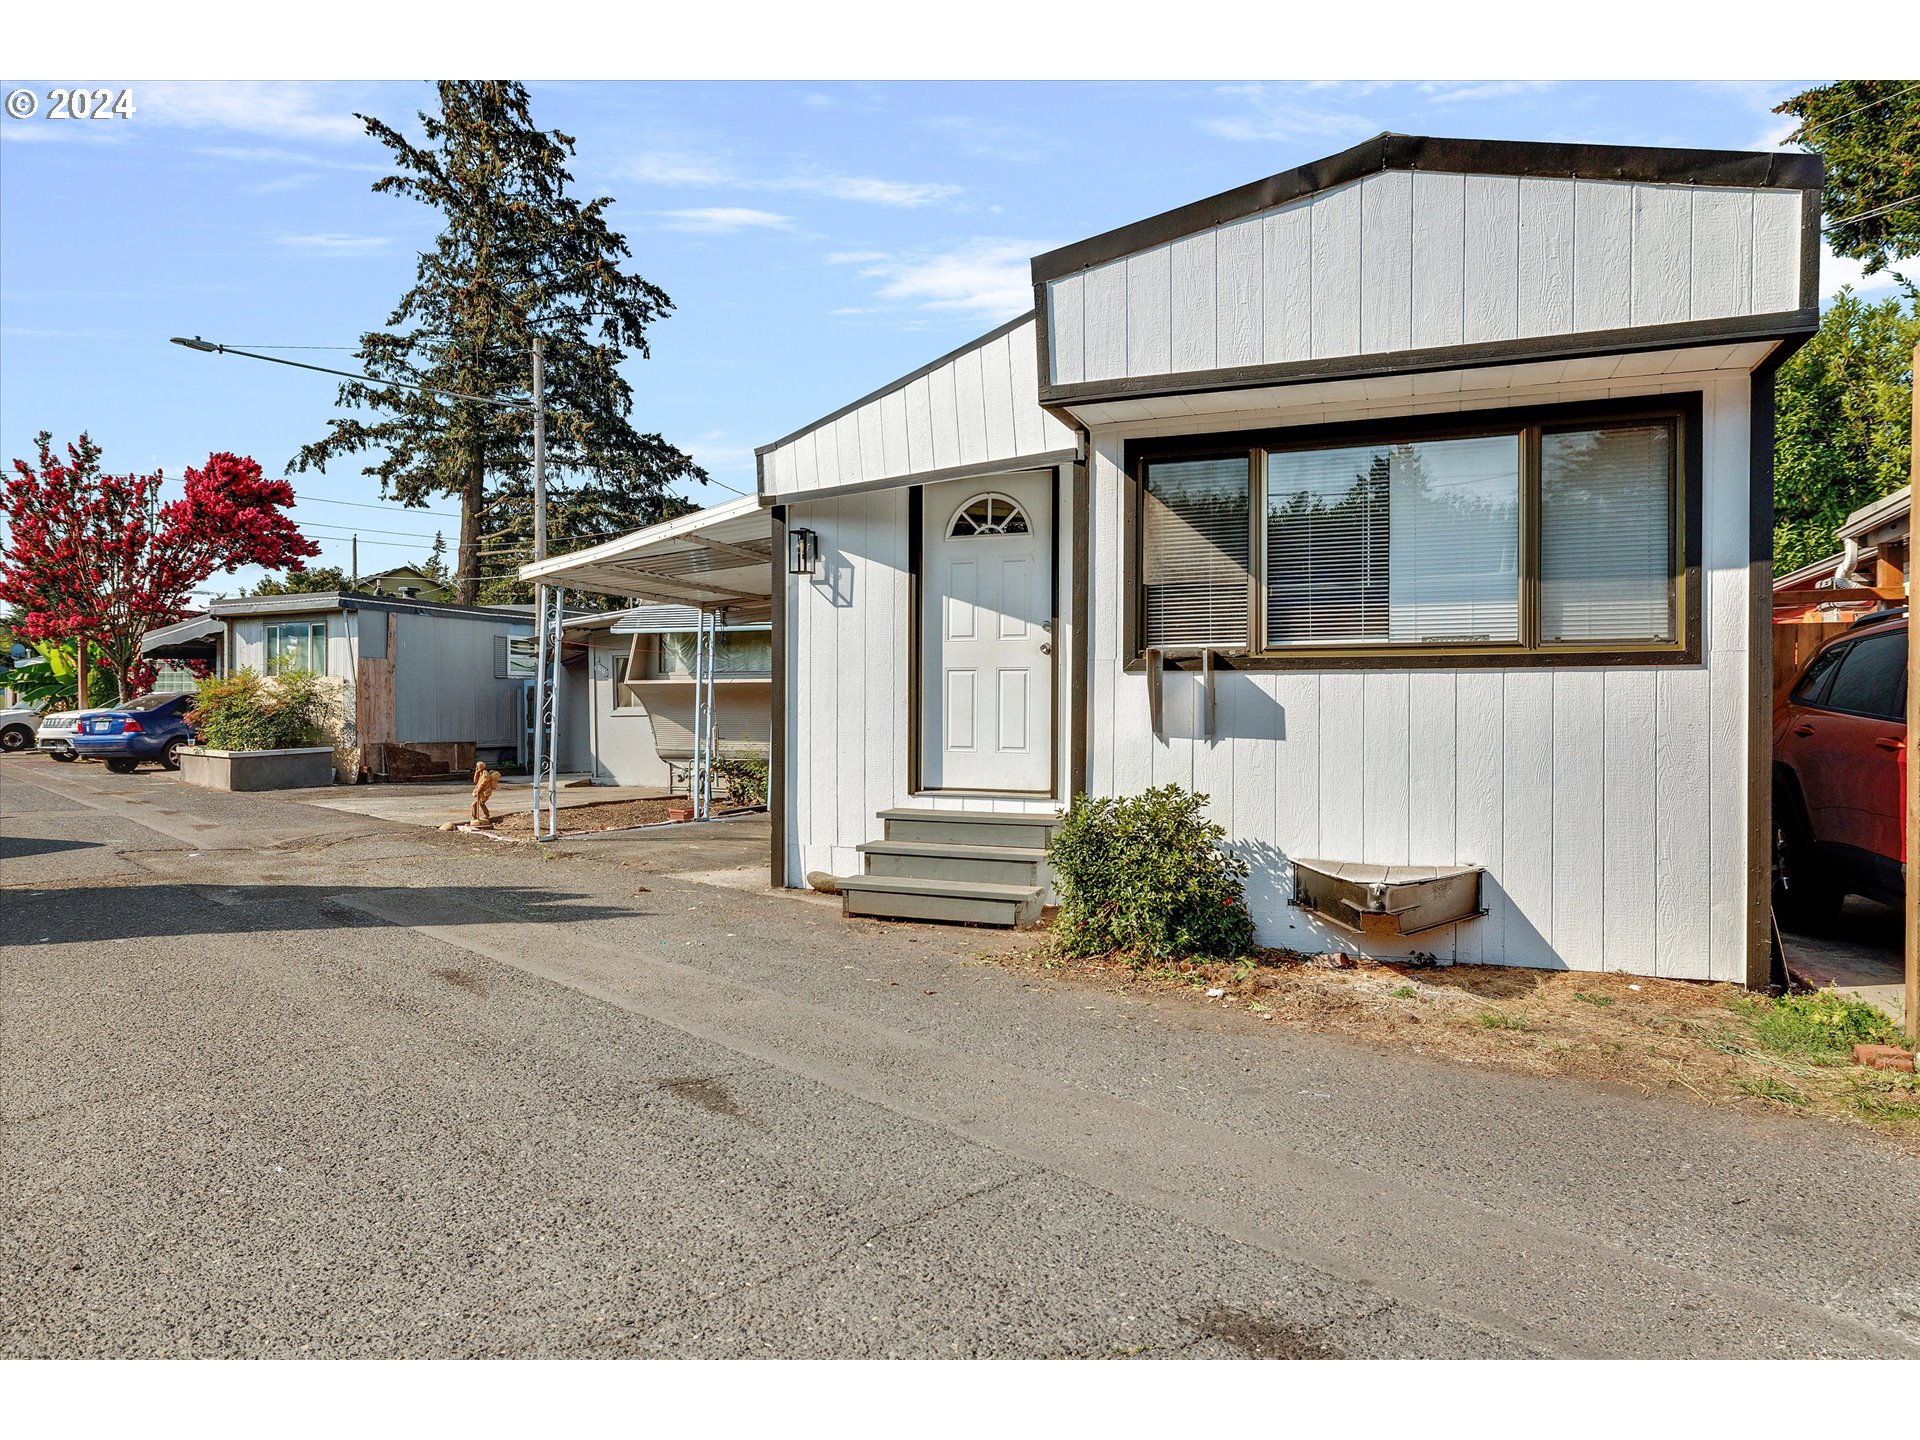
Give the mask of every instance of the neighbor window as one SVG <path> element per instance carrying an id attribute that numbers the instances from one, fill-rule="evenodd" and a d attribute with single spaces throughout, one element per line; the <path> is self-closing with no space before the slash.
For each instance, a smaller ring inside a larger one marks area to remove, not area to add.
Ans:
<path id="1" fill-rule="evenodd" d="M 324 675 L 326 667 L 326 626 L 324 621 L 269 623 L 265 628 L 266 667 L 269 674 L 287 670 L 301 670 Z"/>
<path id="2" fill-rule="evenodd" d="M 1681 633 L 1680 414 L 1604 419 L 1563 408 L 1530 416 L 1507 412 L 1419 428 L 1403 421 L 1370 436 L 1361 425 L 1176 441 L 1139 441 L 1139 633 L 1140 647 L 1217 650 L 1283 656 L 1314 652 L 1615 650 L 1677 648 Z"/>
<path id="3" fill-rule="evenodd" d="M 714 675 L 745 678 L 766 677 L 771 675 L 771 639 L 770 630 L 720 630 L 715 637 Z M 646 673 L 632 678 L 692 680 L 697 642 L 696 631 L 662 633 L 652 637 L 651 662 L 644 667 Z M 642 653 L 636 646 L 636 659 Z"/>

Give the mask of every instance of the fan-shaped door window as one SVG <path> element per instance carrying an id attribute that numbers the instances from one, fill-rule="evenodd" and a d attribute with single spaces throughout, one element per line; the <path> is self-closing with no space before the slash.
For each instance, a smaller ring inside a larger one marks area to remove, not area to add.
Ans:
<path id="1" fill-rule="evenodd" d="M 1024 535 L 1030 533 L 1028 519 L 1020 504 L 1004 494 L 990 493 L 973 498 L 955 512 L 948 529 L 948 538 L 956 539 L 997 535 Z"/>

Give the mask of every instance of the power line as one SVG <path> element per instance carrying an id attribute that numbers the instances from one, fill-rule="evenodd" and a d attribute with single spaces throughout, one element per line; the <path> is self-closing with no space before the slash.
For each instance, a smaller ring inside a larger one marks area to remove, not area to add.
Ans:
<path id="1" fill-rule="evenodd" d="M 1920 194 L 1916 194 L 1899 201 L 1894 202 L 1835 221 L 1824 228 L 1830 230 L 1854 223 L 1858 221 L 1874 218 L 1880 215 L 1904 208 L 1920 201 Z"/>
<path id="2" fill-rule="evenodd" d="M 1914 82 L 1889 95 L 1880 97 L 1841 115 L 1801 128 L 1796 134 L 1796 143 L 1805 143 L 1804 137 L 1813 133 L 1887 103 L 1914 90 L 1920 90 L 1920 82 Z"/>

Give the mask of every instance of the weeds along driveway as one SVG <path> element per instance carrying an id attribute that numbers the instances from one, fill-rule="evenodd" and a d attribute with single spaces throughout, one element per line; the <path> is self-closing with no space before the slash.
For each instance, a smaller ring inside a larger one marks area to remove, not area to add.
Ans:
<path id="1" fill-rule="evenodd" d="M 678 880 L 649 855 L 589 840 L 543 850 L 383 825 L 279 797 L 207 796 L 171 782 L 7 765 L 0 826 L 15 844 L 85 843 L 8 860 L 8 905 L 43 935 L 11 951 L 8 1004 L 34 1038 L 7 1083 L 6 1114 L 54 1164 L 35 1211 L 54 1240 L 31 1258 L 48 1284 L 145 1203 L 180 1237 L 169 1261 L 205 1279 L 188 1241 L 241 1257 L 213 1295 L 236 1316 L 261 1303 L 280 1330 L 209 1331 L 211 1353 L 273 1351 L 305 1323 L 350 1349 L 341 1329 L 270 1299 L 269 1278 L 300 1288 L 371 1263 L 386 1317 L 356 1353 L 621 1353 L 1247 1353 L 1913 1354 L 1920 1351 L 1920 1245 L 1909 1223 L 1916 1164 L 1832 1129 L 1733 1115 L 1585 1081 L 1504 1074 L 1273 1026 L 1159 994 L 1102 994 L 992 962 L 1031 937 L 846 920 L 819 902 Z M 218 1199 L 219 1227 L 191 1215 L 247 1164 L 241 1194 L 267 1193 L 269 1120 L 302 1138 L 298 1201 L 271 1225 Z M 264 1059 L 303 1079 L 306 1096 L 260 1074 Z M 431 1240 L 432 1216 L 457 1216 L 457 1240 Z M 229 846 L 175 839 L 205 823 Z M 216 1165 L 196 1133 L 231 1139 Z"/>

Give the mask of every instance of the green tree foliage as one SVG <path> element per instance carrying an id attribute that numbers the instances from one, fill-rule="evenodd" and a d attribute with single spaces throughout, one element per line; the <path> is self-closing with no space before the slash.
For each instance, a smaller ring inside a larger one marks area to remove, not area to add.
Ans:
<path id="1" fill-rule="evenodd" d="M 251 593 L 260 596 L 348 591 L 352 588 L 349 575 L 338 566 L 322 566 L 278 576 L 269 576 L 261 580 Z"/>
<path id="2" fill-rule="evenodd" d="M 1920 81 L 1842 80 L 1799 93 L 1776 107 L 1776 113 L 1794 115 L 1801 123 L 1787 140 L 1819 154 L 1827 165 L 1822 207 L 1828 243 L 1836 254 L 1862 260 L 1868 275 L 1920 253 Z"/>
<path id="3" fill-rule="evenodd" d="M 1823 317 L 1818 333 L 1782 367 L 1777 378 L 1774 483 L 1774 565 L 1781 574 L 1832 554 L 1839 547 L 1834 533 L 1847 514 L 1908 483 L 1911 421 L 1912 352 L 1920 337 L 1920 321 L 1912 304 L 1894 296 L 1872 304 L 1843 289 Z"/>
<path id="4" fill-rule="evenodd" d="M 632 393 L 618 366 L 629 352 L 648 355 L 647 328 L 673 308 L 662 289 L 623 269 L 631 248 L 605 220 L 610 196 L 583 202 L 569 193 L 572 138 L 534 126 L 524 85 L 506 80 L 439 82 L 439 111 L 420 114 L 424 145 L 371 116 L 357 117 L 391 153 L 397 172 L 375 182 L 373 190 L 416 200 L 439 213 L 443 230 L 383 328 L 362 336 L 357 360 L 376 383 L 344 383 L 338 403 L 351 414 L 331 420 L 327 437 L 302 449 L 290 465 L 317 469 L 344 455 L 375 452 L 365 471 L 405 505 L 423 506 L 438 495 L 458 496 L 462 510 L 453 587 L 459 602 L 476 601 L 484 572 L 510 572 L 531 553 L 532 416 L 487 402 L 529 399 L 532 339 L 545 341 L 550 536 L 557 552 L 661 520 L 668 512 L 670 483 L 707 477 L 686 453 L 631 423 Z M 392 382 L 427 384 L 456 394 L 423 393 Z"/>

